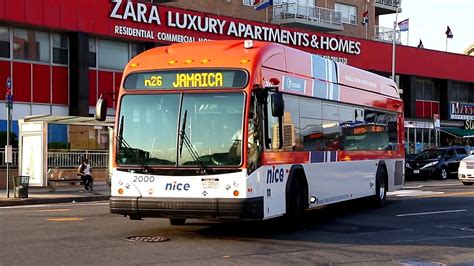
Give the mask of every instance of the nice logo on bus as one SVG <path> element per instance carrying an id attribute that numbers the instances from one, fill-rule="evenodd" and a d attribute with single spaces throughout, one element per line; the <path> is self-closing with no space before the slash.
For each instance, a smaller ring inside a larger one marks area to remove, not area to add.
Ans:
<path id="1" fill-rule="evenodd" d="M 284 178 L 284 169 L 282 168 L 277 168 L 274 166 L 273 165 L 272 169 L 268 169 L 267 172 L 267 176 L 266 183 L 269 184 L 283 182 Z"/>
<path id="2" fill-rule="evenodd" d="M 190 187 L 190 184 L 188 183 L 178 183 L 175 181 L 171 183 L 167 183 L 165 187 L 165 190 L 178 191 L 189 191 Z"/>

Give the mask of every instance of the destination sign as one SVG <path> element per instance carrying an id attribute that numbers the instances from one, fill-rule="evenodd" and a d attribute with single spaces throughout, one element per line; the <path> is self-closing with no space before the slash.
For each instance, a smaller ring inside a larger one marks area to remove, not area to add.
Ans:
<path id="1" fill-rule="evenodd" d="M 160 71 L 146 72 L 132 73 L 125 78 L 124 89 L 195 89 L 218 88 L 244 88 L 247 83 L 248 77 L 246 72 L 242 70 L 215 70 L 203 69 L 201 70 L 182 70 Z"/>

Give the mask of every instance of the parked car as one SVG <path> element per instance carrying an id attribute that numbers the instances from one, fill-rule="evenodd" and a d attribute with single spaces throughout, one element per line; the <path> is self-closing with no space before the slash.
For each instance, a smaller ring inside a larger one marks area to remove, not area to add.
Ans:
<path id="1" fill-rule="evenodd" d="M 461 160 L 458 170 L 458 179 L 465 185 L 472 185 L 474 182 L 474 150 L 470 150 L 470 155 Z"/>
<path id="2" fill-rule="evenodd" d="M 457 174 L 460 161 L 468 156 L 469 147 L 461 146 L 452 146 L 450 147 L 442 147 L 434 149 L 428 149 L 421 152 L 414 158 L 406 162 L 405 169 L 405 175 L 408 177 L 429 179 L 434 178 L 446 180 L 451 175 Z"/>

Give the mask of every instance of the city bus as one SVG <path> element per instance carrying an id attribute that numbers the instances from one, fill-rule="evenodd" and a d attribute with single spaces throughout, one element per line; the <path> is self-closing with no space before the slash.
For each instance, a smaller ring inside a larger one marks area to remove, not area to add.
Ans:
<path id="1" fill-rule="evenodd" d="M 396 85 L 392 80 L 312 54 L 278 44 L 245 40 L 232 40 L 173 44 L 169 46 L 150 49 L 135 57 L 126 65 L 117 102 L 114 135 L 113 168 L 111 184 L 110 211 L 134 219 L 153 217 L 168 218 L 173 225 L 184 224 L 186 219 L 195 218 L 222 220 L 264 220 L 281 216 L 296 217 L 309 210 L 344 201 L 363 198 L 375 206 L 384 205 L 387 191 L 399 190 L 404 183 L 404 141 L 403 104 Z M 96 108 L 96 119 L 105 119 L 108 100 L 100 96 Z"/>

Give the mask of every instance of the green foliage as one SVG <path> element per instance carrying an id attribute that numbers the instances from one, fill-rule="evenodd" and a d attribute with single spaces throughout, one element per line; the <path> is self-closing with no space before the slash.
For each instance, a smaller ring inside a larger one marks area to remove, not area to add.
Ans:
<path id="1" fill-rule="evenodd" d="M 7 138 L 6 140 L 7 134 L 7 132 L 5 131 L 0 131 L 0 148 L 4 148 L 4 147 L 7 143 Z M 16 134 L 12 132 L 10 134 L 10 145 L 14 146 L 12 147 L 14 148 L 18 148 L 18 139 Z"/>
<path id="2" fill-rule="evenodd" d="M 49 150 L 62 149 L 68 149 L 70 148 L 70 144 L 66 142 L 51 142 L 49 143 L 48 144 L 48 148 Z"/>

